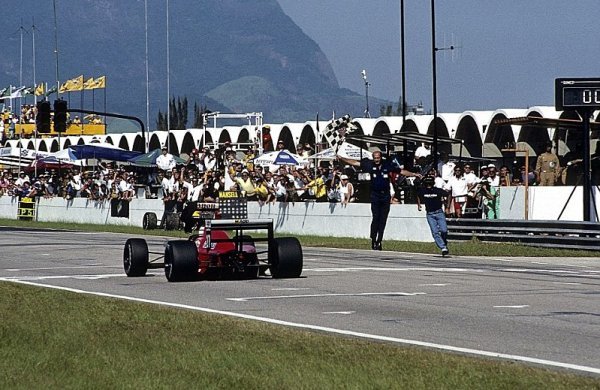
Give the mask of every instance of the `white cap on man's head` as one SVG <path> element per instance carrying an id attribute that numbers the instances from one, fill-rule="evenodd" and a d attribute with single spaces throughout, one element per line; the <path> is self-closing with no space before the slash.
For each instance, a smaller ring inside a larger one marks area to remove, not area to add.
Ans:
<path id="1" fill-rule="evenodd" d="M 496 168 L 494 164 L 492 163 L 491 163 L 486 167 L 489 168 Z"/>

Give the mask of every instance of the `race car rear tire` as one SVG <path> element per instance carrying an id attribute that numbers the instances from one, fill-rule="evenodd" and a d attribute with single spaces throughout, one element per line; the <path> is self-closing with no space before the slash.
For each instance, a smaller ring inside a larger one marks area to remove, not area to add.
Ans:
<path id="1" fill-rule="evenodd" d="M 145 276 L 148 268 L 149 258 L 147 242 L 143 239 L 135 238 L 131 238 L 126 241 L 123 254 L 123 264 L 125 272 L 128 277 L 136 277 Z"/>
<path id="2" fill-rule="evenodd" d="M 300 243 L 296 238 L 291 237 L 275 238 L 270 246 L 272 247 L 269 256 L 270 270 L 273 278 L 297 278 L 301 276 L 303 265 L 303 255 Z"/>
<path id="3" fill-rule="evenodd" d="M 181 221 L 180 220 L 180 216 L 177 212 L 173 212 L 171 213 L 167 213 L 165 220 L 165 230 L 175 230 L 180 228 Z"/>
<path id="4" fill-rule="evenodd" d="M 153 230 L 157 228 L 158 221 L 157 216 L 154 212 L 148 212 L 144 214 L 143 219 L 143 226 L 142 226 L 144 230 Z"/>
<path id="5" fill-rule="evenodd" d="M 165 250 L 165 275 L 168 281 L 172 282 L 192 280 L 198 276 L 198 269 L 199 265 L 197 255 L 197 249 L 194 242 L 186 240 L 168 241 Z"/>

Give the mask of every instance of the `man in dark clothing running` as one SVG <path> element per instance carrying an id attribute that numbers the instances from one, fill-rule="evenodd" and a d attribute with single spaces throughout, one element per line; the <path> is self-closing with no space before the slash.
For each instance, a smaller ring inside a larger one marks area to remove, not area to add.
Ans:
<path id="1" fill-rule="evenodd" d="M 448 231 L 445 214 L 443 209 L 444 197 L 448 196 L 447 192 L 440 188 L 434 187 L 435 178 L 428 176 L 423 179 L 422 185 L 418 190 L 417 205 L 420 212 L 422 208 L 422 203 L 425 203 L 426 216 L 431 232 L 436 244 L 445 258 L 449 253 L 447 242 L 447 235 Z"/>
<path id="2" fill-rule="evenodd" d="M 369 173 L 371 182 L 371 194 L 370 199 L 371 203 L 372 221 L 370 230 L 370 234 L 373 250 L 382 250 L 382 240 L 390 208 L 391 199 L 390 190 L 390 173 L 396 172 L 409 177 L 421 177 L 421 175 L 409 171 L 395 165 L 390 161 L 383 159 L 381 151 L 374 151 L 372 160 L 365 158 L 359 161 L 337 156 L 339 160 L 347 164 L 361 168 L 362 172 Z"/>

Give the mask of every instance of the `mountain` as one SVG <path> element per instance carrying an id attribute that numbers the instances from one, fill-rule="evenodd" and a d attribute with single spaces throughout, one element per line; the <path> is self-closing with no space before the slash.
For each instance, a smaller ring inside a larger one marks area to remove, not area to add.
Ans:
<path id="1" fill-rule="evenodd" d="M 194 102 L 207 105 L 209 109 L 236 112 L 263 111 L 266 122 L 304 121 L 314 119 L 318 111 L 325 118 L 333 112 L 360 116 L 364 109 L 365 97 L 340 87 L 330 63 L 317 44 L 305 34 L 282 10 L 276 0 L 181 0 L 170 2 L 169 15 L 170 85 L 171 96 L 188 98 L 191 113 Z M 59 81 L 65 81 L 82 74 L 87 77 L 107 76 L 107 90 L 86 91 L 82 100 L 81 93 L 75 92 L 68 96 L 70 107 L 92 109 L 103 111 L 106 92 L 106 110 L 146 118 L 145 28 L 143 0 L 56 0 L 59 63 Z M 0 70 L 0 88 L 20 84 L 20 19 L 28 31 L 23 37 L 23 85 L 32 85 L 32 19 L 36 26 L 36 77 L 38 82 L 56 83 L 56 70 L 53 2 L 34 0 L 4 0 L 2 14 L 11 16 L 5 23 L 5 41 Z M 155 126 L 158 111 L 166 112 L 167 90 L 167 55 L 166 1 L 148 0 L 148 37 L 151 128 Z M 378 107 L 384 101 L 372 99 L 372 107 Z"/>

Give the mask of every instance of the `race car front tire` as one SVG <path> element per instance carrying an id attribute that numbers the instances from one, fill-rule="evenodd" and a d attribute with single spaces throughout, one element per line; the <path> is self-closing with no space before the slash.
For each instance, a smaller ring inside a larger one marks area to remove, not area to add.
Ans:
<path id="1" fill-rule="evenodd" d="M 128 277 L 137 277 L 144 276 L 147 272 L 149 260 L 148 247 L 146 242 L 144 239 L 132 238 L 126 241 L 123 254 L 123 264 L 125 272 Z"/>
<path id="2" fill-rule="evenodd" d="M 303 265 L 303 255 L 300 243 L 296 238 L 290 237 L 283 237 L 281 238 L 275 238 L 271 244 L 269 259 L 271 274 L 273 278 L 297 278 L 301 276 Z"/>
<path id="3" fill-rule="evenodd" d="M 199 265 L 197 255 L 197 249 L 194 242 L 186 240 L 167 241 L 164 260 L 165 266 L 165 275 L 168 281 L 173 282 L 192 280 L 198 276 L 198 269 Z"/>

